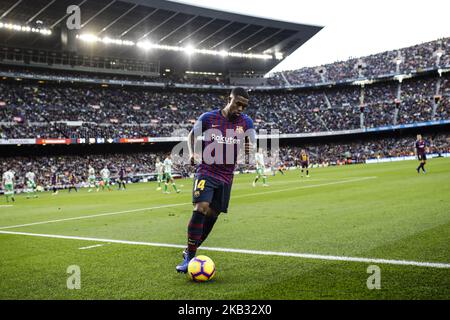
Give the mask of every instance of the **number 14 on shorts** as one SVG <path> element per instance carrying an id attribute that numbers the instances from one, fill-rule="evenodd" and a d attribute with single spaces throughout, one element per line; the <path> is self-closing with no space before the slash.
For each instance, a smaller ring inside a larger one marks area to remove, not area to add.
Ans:
<path id="1" fill-rule="evenodd" d="M 200 182 L 197 178 L 194 183 L 194 190 L 199 190 L 203 191 L 205 187 L 205 182 L 207 181 L 203 180 L 200 180 Z"/>

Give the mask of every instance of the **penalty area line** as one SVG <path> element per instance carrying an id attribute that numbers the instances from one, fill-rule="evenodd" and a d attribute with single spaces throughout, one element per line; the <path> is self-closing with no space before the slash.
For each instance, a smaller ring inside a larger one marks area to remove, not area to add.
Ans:
<path id="1" fill-rule="evenodd" d="M 220 252 L 235 253 L 254 255 L 276 256 L 289 257 L 330 261 L 353 262 L 376 264 L 383 264 L 409 266 L 435 268 L 446 269 L 450 269 L 450 264 L 448 263 L 426 262 L 372 258 L 359 257 L 339 256 L 302 253 L 251 250 L 227 248 L 201 247 L 200 250 Z M 77 240 L 87 241 L 133 245 L 170 248 L 176 248 L 185 249 L 185 245 L 132 241 L 86 237 L 70 236 L 32 233 L 8 231 L 0 231 L 0 234 L 30 236 L 47 238 Z"/>

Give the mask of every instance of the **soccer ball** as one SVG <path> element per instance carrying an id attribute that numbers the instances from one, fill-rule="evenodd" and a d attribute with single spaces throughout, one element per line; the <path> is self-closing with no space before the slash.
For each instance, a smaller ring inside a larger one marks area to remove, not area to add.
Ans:
<path id="1" fill-rule="evenodd" d="M 211 280 L 215 274 L 215 265 L 213 261 L 209 257 L 202 255 L 192 258 L 188 265 L 188 274 L 190 278 L 194 281 L 199 282 L 203 282 Z"/>

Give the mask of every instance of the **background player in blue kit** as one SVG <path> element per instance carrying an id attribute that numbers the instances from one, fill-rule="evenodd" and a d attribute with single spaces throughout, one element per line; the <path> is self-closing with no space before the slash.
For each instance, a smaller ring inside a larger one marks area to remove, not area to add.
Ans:
<path id="1" fill-rule="evenodd" d="M 198 136 L 204 134 L 201 150 L 205 150 L 201 156 L 201 162 L 196 168 L 193 190 L 193 198 L 194 210 L 188 226 L 188 243 L 184 255 L 183 262 L 176 267 L 176 271 L 186 273 L 189 261 L 196 255 L 197 248 L 205 241 L 221 212 L 227 213 L 234 172 L 238 157 L 238 147 L 245 145 L 245 151 L 249 152 L 255 139 L 255 132 L 253 126 L 253 121 L 243 112 L 249 104 L 249 95 L 245 89 L 238 87 L 231 91 L 227 105 L 222 109 L 218 109 L 202 114 L 195 124 L 188 137 L 189 156 L 192 165 L 200 155 L 194 153 L 194 146 Z M 231 162 L 228 154 L 232 149 L 234 153 Z M 216 147 L 209 155 L 205 149 L 211 150 L 210 146 Z M 232 129 L 233 134 L 229 135 Z"/>

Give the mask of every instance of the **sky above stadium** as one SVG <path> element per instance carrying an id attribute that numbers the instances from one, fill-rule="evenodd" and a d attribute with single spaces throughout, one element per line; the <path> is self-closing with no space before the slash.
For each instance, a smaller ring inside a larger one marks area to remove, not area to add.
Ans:
<path id="1" fill-rule="evenodd" d="M 345 60 L 351 57 L 358 57 L 409 46 L 450 36 L 450 21 L 448 17 L 450 10 L 450 1 L 438 0 L 380 0 L 374 1 L 340 0 L 211 0 L 180 0 L 175 1 L 194 5 L 249 15 L 285 21 L 325 26 L 320 32 L 277 66 L 272 71 L 292 70 L 310 66 L 316 66 L 337 61 Z"/>

